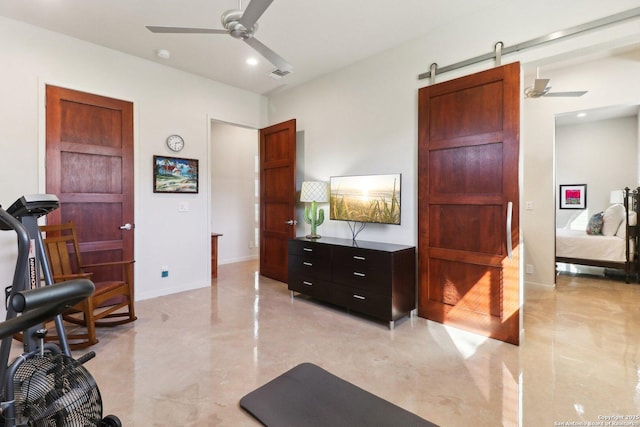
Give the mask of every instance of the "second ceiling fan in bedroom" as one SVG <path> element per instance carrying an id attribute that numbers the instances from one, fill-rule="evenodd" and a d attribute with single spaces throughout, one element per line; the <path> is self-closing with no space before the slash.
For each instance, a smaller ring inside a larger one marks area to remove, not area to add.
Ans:
<path id="1" fill-rule="evenodd" d="M 242 8 L 229 10 L 223 13 L 221 17 L 221 21 L 224 29 L 195 28 L 183 27 L 146 26 L 146 28 L 155 33 L 196 34 L 228 34 L 235 38 L 243 41 L 274 65 L 278 69 L 274 73 L 283 76 L 292 72 L 293 67 L 283 58 L 254 37 L 258 27 L 257 21 L 271 4 L 274 0 L 251 0 L 244 11 L 240 9 Z"/>
<path id="2" fill-rule="evenodd" d="M 533 86 L 527 87 L 524 91 L 525 98 L 555 97 L 579 97 L 587 93 L 587 91 L 579 91 L 557 92 L 550 92 L 551 86 L 548 86 L 550 79 L 543 79 L 539 78 L 539 72 L 537 69 L 536 74 L 536 78 Z"/>

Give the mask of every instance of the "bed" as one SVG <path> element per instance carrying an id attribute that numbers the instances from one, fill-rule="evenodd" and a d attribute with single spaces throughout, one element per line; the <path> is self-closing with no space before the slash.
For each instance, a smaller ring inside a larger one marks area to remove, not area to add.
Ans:
<path id="1" fill-rule="evenodd" d="M 632 191 L 628 188 L 624 189 L 623 205 L 614 204 L 601 213 L 594 215 L 587 230 L 573 230 L 560 228 L 556 230 L 556 262 L 623 270 L 625 274 L 625 279 L 628 284 L 632 275 L 639 273 L 640 259 L 637 252 L 638 244 L 638 196 L 640 191 L 640 187 Z M 601 229 L 591 227 L 596 215 L 601 215 Z"/>

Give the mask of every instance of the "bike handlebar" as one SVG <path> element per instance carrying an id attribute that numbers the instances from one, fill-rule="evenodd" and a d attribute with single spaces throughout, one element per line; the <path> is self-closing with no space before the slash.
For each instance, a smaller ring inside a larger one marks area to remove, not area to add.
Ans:
<path id="1" fill-rule="evenodd" d="M 23 314 L 0 323 L 0 339 L 7 337 L 50 319 L 66 311 L 74 305 L 89 297 L 94 292 L 95 286 L 89 279 L 73 279 L 65 282 L 18 292 L 12 297 L 10 302 L 14 310 Z"/>

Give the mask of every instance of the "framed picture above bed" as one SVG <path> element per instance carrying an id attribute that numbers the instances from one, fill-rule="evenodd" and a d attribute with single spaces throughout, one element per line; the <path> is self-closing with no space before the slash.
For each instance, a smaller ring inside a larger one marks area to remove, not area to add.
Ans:
<path id="1" fill-rule="evenodd" d="M 574 184 L 572 185 L 559 185 L 559 209 L 586 209 L 587 205 L 587 184 Z"/>

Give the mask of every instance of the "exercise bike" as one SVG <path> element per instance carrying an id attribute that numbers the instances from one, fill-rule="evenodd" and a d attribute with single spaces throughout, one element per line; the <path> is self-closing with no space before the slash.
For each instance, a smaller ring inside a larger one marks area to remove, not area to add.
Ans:
<path id="1" fill-rule="evenodd" d="M 29 269 L 30 237 L 24 225 L 0 206 L 0 230 L 14 230 L 17 234 L 18 252 L 11 293 L 7 302 L 7 319 L 0 323 L 0 338 L 2 342 L 0 354 L 0 427 L 37 426 L 55 426 L 82 427 L 86 426 L 109 427 L 122 427 L 121 420 L 113 415 L 102 416 L 102 399 L 94 379 L 82 364 L 96 356 L 94 352 L 90 352 L 76 360 L 61 350 L 57 344 L 43 342 L 47 331 L 42 325 L 91 295 L 95 288 L 93 283 L 86 279 L 78 279 L 51 285 L 26 289 L 24 285 Z M 9 348 L 14 334 L 23 332 L 23 337 L 40 343 L 33 349 L 28 349 L 9 364 Z"/>

